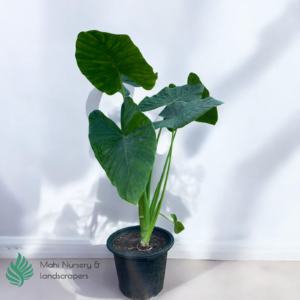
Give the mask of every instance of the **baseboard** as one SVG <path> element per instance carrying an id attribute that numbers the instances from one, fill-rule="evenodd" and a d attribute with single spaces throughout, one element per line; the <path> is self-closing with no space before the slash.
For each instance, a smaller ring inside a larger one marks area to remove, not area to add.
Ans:
<path id="1" fill-rule="evenodd" d="M 239 241 L 206 242 L 184 241 L 179 241 L 170 252 L 169 258 L 197 259 L 214 260 L 253 260 L 276 261 L 300 261 L 300 243 L 296 242 L 273 240 L 265 241 L 248 241 L 243 240 Z"/>
<path id="2" fill-rule="evenodd" d="M 233 241 L 211 242 L 210 241 L 202 242 L 186 240 L 175 241 L 173 248 L 169 251 L 168 258 L 175 259 L 193 259 L 216 260 L 258 260 L 281 261 L 300 261 L 300 243 L 291 241 L 280 240 L 260 241 Z M 92 245 L 89 240 L 83 239 L 63 239 L 59 240 L 28 238 L 22 238 L 0 237 L 0 258 L 16 258 L 18 252 L 28 258 L 39 258 L 43 259 L 48 258 L 111 258 L 113 257 L 104 244 L 98 245 Z"/>

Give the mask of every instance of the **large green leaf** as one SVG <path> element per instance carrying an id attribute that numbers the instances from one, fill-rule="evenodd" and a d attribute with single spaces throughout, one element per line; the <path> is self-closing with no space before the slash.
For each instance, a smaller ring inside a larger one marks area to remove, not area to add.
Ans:
<path id="1" fill-rule="evenodd" d="M 143 57 L 140 51 L 131 40 L 128 35 L 119 35 L 91 30 L 93 31 L 80 32 L 76 42 L 76 53 L 75 55 L 79 69 L 97 89 L 110 95 L 114 94 L 121 89 L 121 74 L 129 80 L 143 87 L 144 89 L 149 90 L 154 87 L 157 77 L 157 73 L 154 74 L 152 67 L 146 61 Z M 129 83 L 124 81 L 122 82 Z"/>
<path id="2" fill-rule="evenodd" d="M 121 198 L 131 203 L 136 205 L 145 189 L 154 163 L 157 143 L 155 131 L 151 121 L 144 115 L 130 97 L 126 97 L 123 103 L 121 111 L 121 129 L 111 120 L 98 110 L 93 111 L 89 116 L 89 139 L 93 150 L 97 159 L 105 171 L 112 184 L 116 187 Z"/>
<path id="3" fill-rule="evenodd" d="M 189 84 L 182 86 L 174 87 L 166 87 L 153 97 L 147 97 L 141 101 L 139 105 L 142 111 L 147 111 L 166 105 L 162 112 L 158 115 L 165 119 L 154 123 L 155 128 L 167 127 L 173 129 L 181 128 L 202 116 L 214 107 L 222 104 L 222 102 L 210 97 L 202 99 L 202 94 L 204 90 L 204 85 L 197 83 L 199 84 Z"/>
<path id="4" fill-rule="evenodd" d="M 189 102 L 177 102 L 173 104 L 166 107 L 160 114 L 164 119 L 164 120 L 152 123 L 156 129 L 157 128 L 166 127 L 174 129 L 181 128 L 202 116 L 214 107 L 222 104 L 222 102 L 210 97 L 204 99 L 196 100 Z"/>
<path id="5" fill-rule="evenodd" d="M 217 123 L 218 119 L 218 112 L 216 107 L 213 107 L 213 108 L 203 115 L 194 121 L 215 125 Z M 198 76 L 194 73 L 190 73 L 188 77 L 188 84 L 196 84 L 198 83 L 203 84 Z M 210 96 L 210 94 L 206 87 L 205 87 L 203 92 L 202 95 L 202 99 L 204 99 Z"/>
<path id="6" fill-rule="evenodd" d="M 149 111 L 165 105 L 170 105 L 177 102 L 178 103 L 189 102 L 194 100 L 201 99 L 201 97 L 204 87 L 202 84 L 198 84 L 178 86 L 171 84 L 171 87 L 166 87 L 157 94 L 151 97 L 146 97 L 138 104 L 142 111 Z"/>

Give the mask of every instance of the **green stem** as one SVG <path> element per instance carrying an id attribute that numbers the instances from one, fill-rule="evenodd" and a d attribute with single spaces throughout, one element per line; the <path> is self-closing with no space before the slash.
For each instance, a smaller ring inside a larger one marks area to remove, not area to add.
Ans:
<path id="1" fill-rule="evenodd" d="M 141 242 L 142 246 L 144 246 L 148 245 L 149 241 L 146 240 L 147 233 L 149 225 L 149 201 L 147 197 L 146 193 L 145 191 L 142 195 L 142 196 L 139 201 L 139 207 L 138 205 L 139 211 L 139 216 L 141 235 Z"/>
<path id="2" fill-rule="evenodd" d="M 144 240 L 143 241 L 147 243 L 149 243 L 149 241 L 158 218 L 164 197 L 165 192 L 167 184 L 170 169 L 172 153 L 173 145 L 174 140 L 176 135 L 176 131 L 175 130 L 172 134 L 172 139 L 170 148 L 168 156 L 166 160 L 166 164 L 168 160 L 168 165 L 167 172 L 162 193 L 158 204 L 157 207 L 154 207 L 154 212 L 152 216 L 151 215 L 151 220 L 147 231 L 145 235 L 143 236 Z M 164 173 L 165 171 L 165 167 L 163 172 Z"/>
<path id="3" fill-rule="evenodd" d="M 166 171 L 169 160 L 170 154 L 170 148 L 167 156 L 164 165 L 163 171 L 161 175 L 161 177 L 158 183 L 154 194 L 152 200 L 150 208 L 150 220 L 152 220 L 154 213 L 155 208 L 157 204 L 160 192 L 164 177 L 165 177 L 165 171 Z"/>
<path id="4" fill-rule="evenodd" d="M 120 73 L 118 71 L 119 79 L 121 84 L 121 88 L 123 97 L 124 100 L 126 96 L 125 95 L 125 91 L 123 85 L 123 84 Z"/>
<path id="5" fill-rule="evenodd" d="M 162 128 L 160 128 L 157 139 L 157 144 L 158 144 L 162 130 Z"/>
<path id="6" fill-rule="evenodd" d="M 166 188 L 169 174 L 171 164 L 172 152 L 173 144 L 176 134 L 176 130 L 173 134 L 172 132 L 172 140 L 170 150 L 169 160 L 168 167 L 163 189 L 160 200 L 156 209 L 155 210 L 154 216 L 154 220 L 151 220 L 151 224 L 155 220 L 154 226 L 155 224 L 160 211 L 161 206 L 163 201 Z"/>
<path id="7" fill-rule="evenodd" d="M 147 182 L 146 192 L 149 203 L 150 205 L 150 194 L 151 186 L 152 174 L 152 170 L 151 170 L 148 183 Z"/>
<path id="8" fill-rule="evenodd" d="M 147 196 L 150 204 L 150 196 L 151 186 L 152 174 L 153 168 L 150 173 L 149 180 L 147 184 L 146 190 L 147 192 Z M 160 128 L 157 139 L 157 144 L 158 144 L 162 129 L 163 128 Z M 151 217 L 151 212 L 150 215 Z"/>
<path id="9" fill-rule="evenodd" d="M 159 214 L 169 221 L 174 224 L 174 221 L 173 221 L 164 215 L 165 214 L 160 213 Z"/>

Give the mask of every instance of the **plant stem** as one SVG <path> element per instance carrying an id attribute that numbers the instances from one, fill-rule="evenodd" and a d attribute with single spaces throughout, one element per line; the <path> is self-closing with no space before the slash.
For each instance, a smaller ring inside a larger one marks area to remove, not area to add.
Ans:
<path id="1" fill-rule="evenodd" d="M 118 71 L 119 79 L 121 84 L 121 88 L 123 97 L 124 100 L 126 96 L 125 97 L 125 93 L 122 80 L 121 77 L 121 75 Z"/>
<path id="2" fill-rule="evenodd" d="M 149 203 L 150 205 L 150 196 L 151 186 L 152 174 L 153 168 L 150 173 L 149 180 L 147 184 L 146 191 L 147 191 L 147 195 Z M 163 128 L 160 128 L 157 139 L 157 144 L 158 144 L 162 129 Z M 151 210 L 150 212 L 150 217 L 151 215 Z"/>
<path id="3" fill-rule="evenodd" d="M 162 130 L 162 128 L 160 128 L 157 139 L 157 144 L 158 144 Z"/>
<path id="4" fill-rule="evenodd" d="M 157 221 L 158 215 L 159 215 L 162 204 L 163 201 L 166 188 L 170 169 L 172 153 L 173 144 L 176 134 L 177 131 L 173 131 L 175 132 L 172 132 L 172 137 L 171 144 L 168 156 L 166 160 L 165 166 L 163 172 L 161 180 L 157 186 L 161 185 L 165 170 L 166 164 L 168 163 L 167 173 L 165 178 L 163 190 L 158 204 L 157 207 L 154 207 L 154 212 L 152 216 L 151 215 L 151 220 L 147 231 L 143 236 L 143 242 L 147 244 L 148 244 L 154 228 Z M 160 191 L 160 186 L 159 189 Z M 158 199 L 158 194 L 157 197 Z"/>
<path id="5" fill-rule="evenodd" d="M 154 227 L 158 217 L 162 203 L 163 201 L 166 188 L 169 174 L 171 163 L 172 153 L 173 143 L 176 135 L 176 131 L 172 133 L 172 140 L 170 148 L 169 160 L 168 167 L 163 189 L 160 200 L 156 209 L 155 210 L 154 217 L 151 221 L 150 227 L 152 223 L 154 223 L 153 226 Z"/>
<path id="6" fill-rule="evenodd" d="M 139 207 L 138 205 L 139 211 L 139 216 L 141 235 L 141 242 L 140 242 L 142 246 L 147 246 L 149 243 L 146 238 L 149 225 L 149 200 L 147 197 L 146 193 L 145 191 L 142 195 L 142 196 L 139 201 Z"/>
<path id="7" fill-rule="evenodd" d="M 164 177 L 165 177 L 165 171 L 166 171 L 169 160 L 170 154 L 170 148 L 168 154 L 169 155 L 167 155 L 163 169 L 161 176 L 161 177 L 158 183 L 154 194 L 152 200 L 150 208 L 150 220 L 152 220 L 154 213 L 154 211 L 158 201 L 158 199 L 160 192 Z"/>
<path id="8" fill-rule="evenodd" d="M 173 221 L 164 215 L 165 214 L 160 213 L 159 214 L 169 221 L 174 224 L 174 221 Z"/>

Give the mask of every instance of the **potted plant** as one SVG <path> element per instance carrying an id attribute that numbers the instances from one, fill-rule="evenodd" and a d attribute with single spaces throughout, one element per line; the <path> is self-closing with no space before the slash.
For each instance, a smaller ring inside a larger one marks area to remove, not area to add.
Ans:
<path id="1" fill-rule="evenodd" d="M 178 129 L 183 127 L 194 121 L 215 125 L 218 119 L 217 107 L 223 103 L 210 97 L 209 93 L 196 74 L 190 73 L 186 84 L 181 86 L 171 84 L 152 97 L 146 97 L 138 105 L 130 97 L 124 83 L 149 90 L 153 88 L 157 79 L 157 75 L 143 57 L 139 50 L 127 35 L 117 35 L 94 30 L 86 32 L 80 32 L 76 42 L 76 58 L 79 69 L 94 86 L 102 92 L 111 95 L 120 92 L 123 97 L 120 119 L 121 129 L 98 109 L 89 114 L 89 140 L 96 158 L 117 190 L 120 198 L 138 207 L 139 225 L 124 228 L 112 234 L 107 241 L 107 247 L 114 254 L 120 289 L 125 296 L 134 299 L 148 299 L 155 296 L 162 290 L 163 286 L 167 255 L 168 250 L 173 246 L 174 239 L 171 233 L 164 229 L 155 226 L 160 214 L 173 223 L 175 233 L 180 233 L 184 228 L 183 224 L 177 220 L 176 214 L 171 214 L 172 220 L 165 216 L 160 212 L 167 184 L 171 162 L 173 145 Z M 170 132 L 170 145 L 161 176 L 152 198 L 150 193 L 152 172 L 156 154 L 157 145 L 163 128 L 167 128 Z M 153 123 L 143 112 L 149 111 L 160 107 L 165 107 L 159 114 L 163 119 Z"/>

